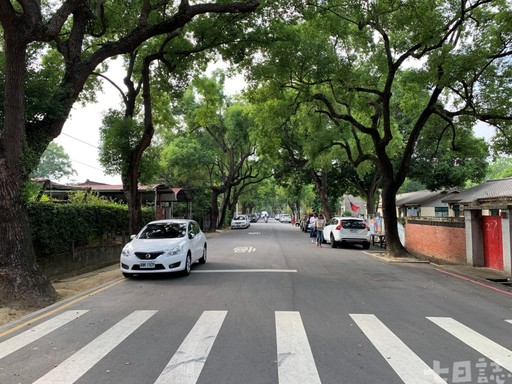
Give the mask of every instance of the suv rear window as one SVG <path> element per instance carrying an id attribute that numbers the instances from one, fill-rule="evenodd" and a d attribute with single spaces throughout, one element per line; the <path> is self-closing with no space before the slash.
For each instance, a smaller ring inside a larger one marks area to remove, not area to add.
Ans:
<path id="1" fill-rule="evenodd" d="M 366 225 L 365 225 L 364 221 L 356 220 L 342 220 L 342 227 L 345 229 L 366 229 Z"/>

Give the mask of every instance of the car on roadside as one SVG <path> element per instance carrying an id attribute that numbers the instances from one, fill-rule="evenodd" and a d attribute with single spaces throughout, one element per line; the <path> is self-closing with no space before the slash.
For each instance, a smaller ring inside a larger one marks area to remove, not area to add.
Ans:
<path id="1" fill-rule="evenodd" d="M 328 222 L 323 231 L 325 242 L 330 244 L 332 248 L 336 248 L 338 245 L 347 244 L 360 244 L 365 249 L 369 249 L 371 237 L 370 229 L 363 219 L 352 217 L 333 217 Z"/>
<path id="2" fill-rule="evenodd" d="M 231 221 L 231 229 L 235 229 L 240 228 L 244 229 L 249 227 L 250 225 L 250 221 L 247 215 L 236 215 Z"/>
<path id="3" fill-rule="evenodd" d="M 287 214 L 280 214 L 280 219 L 278 220 L 282 223 L 291 223 L 291 215 Z"/>
<path id="4" fill-rule="evenodd" d="M 120 267 L 122 274 L 126 277 L 131 277 L 136 274 L 180 272 L 187 277 L 190 273 L 192 264 L 197 261 L 202 264 L 206 263 L 207 257 L 207 240 L 198 223 L 194 220 L 182 219 L 167 219 L 149 222 L 137 235 L 131 235 L 131 241 L 123 248 L 120 258 Z"/>
<path id="5" fill-rule="evenodd" d="M 258 221 L 259 217 L 255 214 L 249 214 L 248 217 L 249 217 L 249 221 L 252 223 L 256 223 Z"/>

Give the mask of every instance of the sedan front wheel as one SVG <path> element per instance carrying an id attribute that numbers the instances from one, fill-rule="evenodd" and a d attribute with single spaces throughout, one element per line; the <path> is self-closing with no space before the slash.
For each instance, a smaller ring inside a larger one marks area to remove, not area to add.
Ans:
<path id="1" fill-rule="evenodd" d="M 201 258 L 198 259 L 198 262 L 201 264 L 205 264 L 207 260 L 207 247 L 205 243 L 203 250 L 203 253 Z"/>
<path id="2" fill-rule="evenodd" d="M 185 262 L 185 267 L 183 271 L 182 270 L 182 275 L 185 276 L 189 276 L 191 271 L 191 257 L 190 253 L 188 253 Z"/>

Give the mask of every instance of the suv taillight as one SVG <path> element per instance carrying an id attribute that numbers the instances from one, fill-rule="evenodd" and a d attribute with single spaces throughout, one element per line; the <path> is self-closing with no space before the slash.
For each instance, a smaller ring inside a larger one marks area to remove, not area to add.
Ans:
<path id="1" fill-rule="evenodd" d="M 338 224 L 335 228 L 335 230 L 340 230 L 342 227 L 342 220 L 340 220 Z"/>

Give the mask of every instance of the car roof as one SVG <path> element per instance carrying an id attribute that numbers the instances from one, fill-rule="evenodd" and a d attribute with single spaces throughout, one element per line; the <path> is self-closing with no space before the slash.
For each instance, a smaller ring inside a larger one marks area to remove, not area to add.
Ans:
<path id="1" fill-rule="evenodd" d="M 149 222 L 148 224 L 165 224 L 176 223 L 181 224 L 190 222 L 194 222 L 194 220 L 188 219 L 163 219 L 161 220 L 157 220 Z"/>

